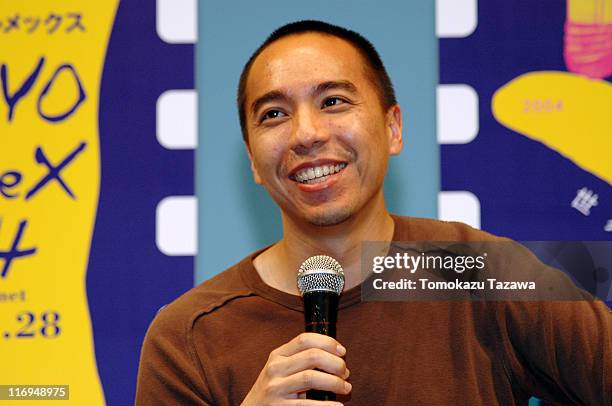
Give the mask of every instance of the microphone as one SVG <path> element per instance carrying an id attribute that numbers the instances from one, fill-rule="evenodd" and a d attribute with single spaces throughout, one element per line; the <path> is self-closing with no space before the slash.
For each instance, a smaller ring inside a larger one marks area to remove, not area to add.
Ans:
<path id="1" fill-rule="evenodd" d="M 340 264 L 334 258 L 324 255 L 317 255 L 306 259 L 301 265 L 298 271 L 297 284 L 303 298 L 305 321 L 305 331 L 322 334 L 336 338 L 336 325 L 339 297 L 344 287 L 344 273 Z M 336 400 L 335 393 L 310 389 L 307 393 L 307 399 L 320 400 Z"/>

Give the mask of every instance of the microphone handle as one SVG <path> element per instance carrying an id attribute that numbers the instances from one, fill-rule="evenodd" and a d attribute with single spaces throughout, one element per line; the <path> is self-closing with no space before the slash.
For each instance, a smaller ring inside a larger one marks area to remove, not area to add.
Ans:
<path id="1" fill-rule="evenodd" d="M 303 294 L 305 322 L 305 331 L 317 333 L 336 338 L 336 325 L 339 297 L 340 296 L 332 292 L 324 291 L 314 291 Z M 318 400 L 336 400 L 336 394 L 332 392 L 316 390 L 307 390 L 307 399 Z"/>

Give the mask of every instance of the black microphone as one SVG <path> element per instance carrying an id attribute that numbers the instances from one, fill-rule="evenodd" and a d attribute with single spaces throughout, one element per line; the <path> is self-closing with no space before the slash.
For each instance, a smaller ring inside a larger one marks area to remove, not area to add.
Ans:
<path id="1" fill-rule="evenodd" d="M 339 297 L 344 287 L 344 273 L 342 268 L 336 260 L 326 255 L 318 255 L 309 258 L 303 262 L 298 271 L 297 284 L 303 298 L 305 321 L 305 331 L 322 334 L 336 338 L 336 325 Z M 336 400 L 335 393 L 310 389 L 307 393 L 307 399 L 320 400 Z"/>

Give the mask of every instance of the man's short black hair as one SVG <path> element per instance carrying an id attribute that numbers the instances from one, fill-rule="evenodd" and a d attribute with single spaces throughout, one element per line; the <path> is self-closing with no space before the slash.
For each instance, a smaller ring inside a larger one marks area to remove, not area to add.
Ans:
<path id="1" fill-rule="evenodd" d="M 397 103 L 392 83 L 381 59 L 373 44 L 360 34 L 351 30 L 324 22 L 315 20 L 303 20 L 287 24 L 275 30 L 260 46 L 252 55 L 244 67 L 241 74 L 238 89 L 237 102 L 241 128 L 244 140 L 248 143 L 248 137 L 246 123 L 246 113 L 244 104 L 246 97 L 246 84 L 251 67 L 254 61 L 264 49 L 272 43 L 287 36 L 312 32 L 334 36 L 345 40 L 354 46 L 362 55 L 367 62 L 366 73 L 377 89 L 382 105 L 385 110 Z"/>

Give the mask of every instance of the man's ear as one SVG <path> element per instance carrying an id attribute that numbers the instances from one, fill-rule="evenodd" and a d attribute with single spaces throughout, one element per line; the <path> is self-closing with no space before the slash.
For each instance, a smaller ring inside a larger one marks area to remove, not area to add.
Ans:
<path id="1" fill-rule="evenodd" d="M 251 149 L 249 144 L 245 140 L 245 145 L 248 155 L 250 161 L 250 165 L 253 176 L 255 183 L 260 185 L 262 184 L 262 180 L 260 176 L 259 175 L 254 162 Z"/>
<path id="2" fill-rule="evenodd" d="M 400 106 L 397 103 L 388 109 L 386 119 L 387 129 L 389 140 L 389 151 L 390 155 L 399 155 L 401 151 L 403 146 L 402 131 L 402 115 Z"/>

